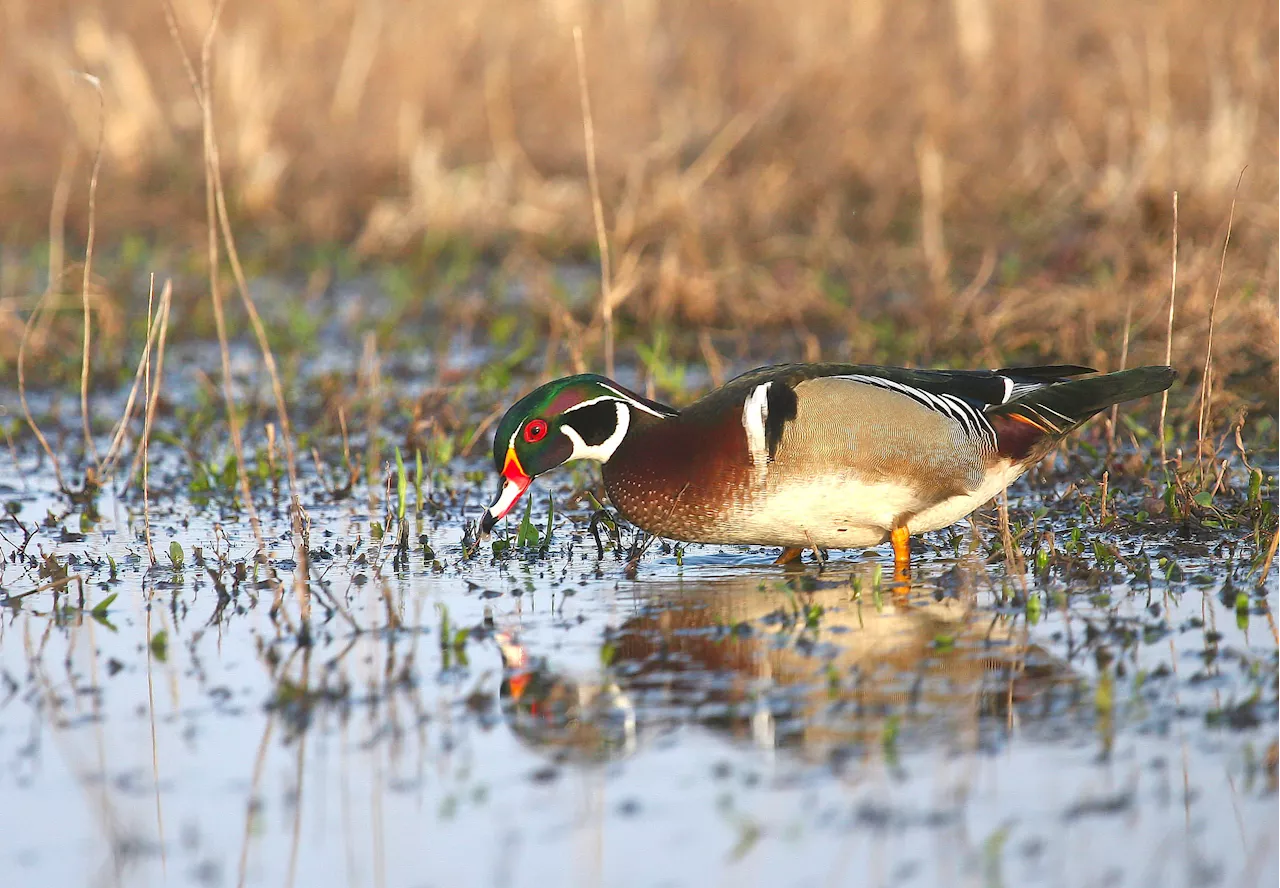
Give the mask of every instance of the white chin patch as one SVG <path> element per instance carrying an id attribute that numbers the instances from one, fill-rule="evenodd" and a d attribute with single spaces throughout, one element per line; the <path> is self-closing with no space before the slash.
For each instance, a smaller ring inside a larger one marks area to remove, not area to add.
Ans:
<path id="1" fill-rule="evenodd" d="M 513 506 L 527 487 L 506 479 L 499 498 L 489 507 L 488 511 L 495 521 L 501 519 Z"/>

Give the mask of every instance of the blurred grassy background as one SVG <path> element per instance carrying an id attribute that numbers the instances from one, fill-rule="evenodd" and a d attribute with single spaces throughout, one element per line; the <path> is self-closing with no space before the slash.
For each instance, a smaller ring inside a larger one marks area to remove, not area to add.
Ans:
<path id="1" fill-rule="evenodd" d="M 1174 189 L 1180 191 L 1180 285 L 1174 362 L 1187 371 L 1200 365 L 1232 194 L 1245 166 L 1217 319 L 1218 365 L 1230 380 L 1276 390 L 1278 8 L 1272 0 L 970 0 L 777 2 L 773 0 L 540 0 L 469 2 L 366 0 L 229 0 L 215 42 L 215 111 L 224 173 L 238 233 L 248 249 L 285 266 L 316 245 L 346 244 L 366 261 L 404 261 L 462 242 L 504 268 L 594 261 L 595 246 L 572 35 L 582 25 L 619 311 L 632 324 L 799 325 L 845 332 L 848 357 L 872 358 L 867 327 L 887 323 L 916 361 L 963 353 L 974 364 L 1031 353 L 1116 367 L 1126 309 L 1133 308 L 1132 362 L 1163 359 Z M 112 246 L 139 235 L 156 244 L 203 249 L 204 217 L 200 115 L 159 0 L 6 0 L 0 12 L 0 232 L 6 251 L 42 249 L 60 170 L 69 169 L 68 244 L 84 243 L 88 173 L 99 128 L 98 95 L 72 72 L 99 76 L 106 107 L 97 235 L 108 275 Z M 174 0 L 180 39 L 195 57 L 212 8 L 209 0 Z M 23 310 L 11 284 L 10 315 Z"/>

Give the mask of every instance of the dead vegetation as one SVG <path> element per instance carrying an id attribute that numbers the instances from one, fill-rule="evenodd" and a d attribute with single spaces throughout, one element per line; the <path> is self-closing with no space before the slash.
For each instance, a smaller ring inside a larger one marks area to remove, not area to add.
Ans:
<path id="1" fill-rule="evenodd" d="M 818 324 L 844 331 L 849 356 L 873 355 L 883 323 L 910 337 L 903 349 L 921 363 L 965 354 L 973 364 L 1047 353 L 1113 369 L 1130 310 L 1130 365 L 1164 357 L 1172 191 L 1181 193 L 1178 317 L 1172 360 L 1190 376 L 1202 365 L 1229 207 L 1242 168 L 1229 260 L 1214 315 L 1217 380 L 1262 380 L 1273 391 L 1276 373 L 1277 11 L 1270 2 L 975 0 L 917 3 L 660 2 L 393 3 L 376 0 L 250 4 L 231 0 L 215 40 L 212 94 L 230 217 L 263 250 L 340 241 L 376 259 L 413 256 L 425 242 L 470 242 L 503 263 L 592 262 L 597 237 L 587 172 L 573 28 L 581 24 L 605 225 L 613 253 L 610 305 L 633 320 L 732 326 L 763 323 Z M 9 0 L 0 18 L 0 216 L 8 246 L 48 243 L 51 203 L 66 206 L 69 244 L 83 244 L 87 230 L 87 180 L 100 126 L 103 152 L 97 211 L 99 251 L 139 231 L 198 250 L 204 236 L 202 117 L 158 0 L 100 4 Z M 192 56 L 209 26 L 209 3 L 177 0 L 176 29 Z M 56 194 L 69 137 L 82 155 L 71 171 L 73 199 Z M 24 294 L 0 287 L 0 321 L 25 313 Z M 105 117 L 96 95 L 72 71 L 100 78 Z"/>

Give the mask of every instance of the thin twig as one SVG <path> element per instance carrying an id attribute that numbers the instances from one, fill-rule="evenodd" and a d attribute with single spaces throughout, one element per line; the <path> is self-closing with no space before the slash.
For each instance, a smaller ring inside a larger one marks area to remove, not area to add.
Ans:
<path id="1" fill-rule="evenodd" d="M 55 580 L 24 592 L 6 595 L 5 602 L 9 604 L 44 591 L 62 589 L 76 581 L 83 582 L 83 578 L 78 574 L 73 574 Z"/>
<path id="2" fill-rule="evenodd" d="M 701 353 L 708 370 L 713 385 L 719 387 L 723 385 L 726 379 L 723 361 L 715 346 L 708 329 L 704 327 L 699 331 L 698 340 Z"/>
<path id="3" fill-rule="evenodd" d="M 1011 573 L 1016 576 L 1025 598 L 1028 592 L 1025 562 L 1013 539 L 1009 518 L 1008 496 L 1006 491 L 1001 491 L 997 505 L 998 526 L 1005 560 L 1005 577 L 1009 578 Z"/>
<path id="4" fill-rule="evenodd" d="M 1126 307 L 1119 371 L 1127 370 L 1127 363 L 1130 341 L 1132 309 L 1132 295 L 1126 299 Z M 1110 420 L 1108 427 L 1108 450 L 1113 452 L 1116 425 L 1118 420 L 1118 404 L 1112 406 Z"/>
<path id="5" fill-rule="evenodd" d="M 1277 545 L 1280 540 L 1280 530 L 1272 534 L 1272 539 L 1268 546 L 1266 554 L 1260 565 L 1256 581 L 1256 588 L 1262 589 L 1274 563 L 1277 551 Z"/>
<path id="6" fill-rule="evenodd" d="M 232 446 L 237 460 L 237 475 L 243 502 L 260 551 L 266 548 L 261 525 L 253 500 L 245 463 L 242 433 L 233 398 L 228 334 L 219 278 L 220 255 L 218 239 L 219 230 L 215 181 L 218 177 L 212 108 L 212 50 L 219 20 L 226 0 L 215 0 L 210 20 L 203 39 L 200 60 L 200 84 L 193 84 L 201 107 L 206 188 L 206 219 L 208 242 L 209 283 L 221 356 L 222 388 Z M 185 50 L 179 41 L 179 49 L 185 56 Z"/>
<path id="7" fill-rule="evenodd" d="M 1178 242 L 1178 191 L 1173 191 L 1173 233 L 1171 282 L 1167 331 L 1165 363 L 1171 366 L 1173 328 L 1176 296 Z M 1167 466 L 1166 437 L 1165 426 L 1167 411 L 1168 389 L 1162 392 L 1159 425 L 1160 447 L 1162 466 Z"/>
<path id="8" fill-rule="evenodd" d="M 253 834 L 254 826 L 258 823 L 257 806 L 265 763 L 275 723 L 275 709 L 268 707 L 266 721 L 255 758 L 251 778 L 238 866 L 237 886 L 244 886 L 246 882 L 250 839 Z"/>
<path id="9" fill-rule="evenodd" d="M 88 400 L 91 346 L 91 316 L 89 295 L 96 226 L 96 192 L 102 159 L 105 128 L 105 100 L 99 77 L 79 71 L 79 76 L 91 85 L 97 93 L 99 105 L 99 123 L 97 139 L 89 184 L 88 203 L 87 238 L 82 280 L 83 332 L 81 379 L 80 391 L 83 434 L 87 458 L 90 454 L 99 469 L 100 461 L 91 435 Z"/>
<path id="10" fill-rule="evenodd" d="M 49 288 L 39 299 L 24 325 L 23 334 L 20 341 L 17 359 L 18 390 L 24 416 L 29 427 L 38 440 L 52 467 L 60 490 L 64 491 L 68 490 L 58 459 L 45 436 L 34 419 L 26 395 L 25 368 L 26 348 L 33 327 L 53 289 Z"/>
<path id="11" fill-rule="evenodd" d="M 151 305 L 154 292 L 154 272 L 150 277 L 148 300 L 149 304 L 148 317 L 148 332 L 143 352 L 140 356 L 133 383 L 129 392 L 124 410 L 108 449 L 101 462 L 100 475 L 103 482 L 111 475 L 122 451 L 124 438 L 132 419 L 138 392 L 142 386 L 145 366 L 160 329 L 159 325 L 152 323 L 152 314 Z M 147 408 L 147 397 L 144 393 L 144 414 Z"/>
<path id="12" fill-rule="evenodd" d="M 195 73 L 180 39 L 171 0 L 165 0 L 166 21 L 172 36 L 180 51 L 189 80 L 203 111 L 206 158 L 206 184 L 211 246 L 211 283 L 216 291 L 216 283 L 213 277 L 217 254 L 214 218 L 221 233 L 241 301 L 250 319 L 271 383 L 285 445 L 287 467 L 290 483 L 292 522 L 295 536 L 309 525 L 302 513 L 296 467 L 296 454 L 281 381 L 265 328 L 249 290 L 230 224 L 223 184 L 220 173 L 220 157 L 212 115 L 212 89 L 209 72 L 212 43 L 225 0 L 218 0 L 202 47 L 200 83 L 195 82 Z M 300 568 L 295 574 L 303 622 L 309 619 L 310 607 L 306 581 L 308 574 L 306 541 L 295 539 L 295 558 Z M 238 431 L 233 431 L 233 443 L 236 447 L 238 477 L 261 549 L 263 540 L 251 498 L 247 470 L 244 462 L 242 446 L 237 443 Z M 226 376 L 226 340 L 220 336 L 224 361 L 224 391 L 230 392 Z M 220 308 L 220 293 L 215 298 L 215 309 Z M 231 402 L 227 393 L 229 416 Z"/>
<path id="13" fill-rule="evenodd" d="M 146 449 L 154 422 L 160 392 L 162 388 L 162 379 L 166 349 L 167 332 L 172 298 L 172 281 L 167 279 L 162 292 L 156 319 L 158 330 L 158 339 L 155 347 L 156 357 L 154 379 L 150 392 L 146 397 L 146 404 L 143 414 L 143 445 L 137 448 L 122 493 L 130 488 L 137 477 L 143 462 L 147 454 Z M 146 360 L 150 360 L 149 353 Z"/>
<path id="14" fill-rule="evenodd" d="M 337 411 L 343 451 L 344 460 L 349 474 L 353 477 L 355 473 L 352 465 L 347 424 L 345 416 L 345 410 L 343 406 L 339 406 Z"/>
<path id="15" fill-rule="evenodd" d="M 1240 171 L 1230 207 L 1229 217 L 1220 260 L 1220 266 L 1210 308 L 1205 362 L 1203 370 L 1198 418 L 1197 465 L 1199 468 L 1204 454 L 1204 434 L 1210 408 L 1210 379 L 1216 311 L 1224 273 L 1227 253 L 1231 237 L 1238 193 L 1246 167 Z"/>
<path id="16" fill-rule="evenodd" d="M 179 55 L 190 84 L 194 90 L 196 100 L 203 111 L 204 97 L 200 87 L 200 82 L 189 55 L 185 50 L 176 17 L 171 0 L 163 0 L 163 5 L 166 24 L 172 39 L 179 50 Z"/>
<path id="17" fill-rule="evenodd" d="M 27 345 L 33 330 L 44 313 L 47 301 L 58 292 L 61 284 L 65 251 L 65 219 L 71 191 L 71 180 L 79 153 L 70 142 L 64 151 L 53 193 L 49 222 L 49 262 L 47 287 L 36 303 L 26 321 L 20 341 L 17 362 L 19 396 L 25 420 L 40 444 L 52 467 L 60 490 L 67 490 L 58 459 L 32 415 L 26 396 L 25 377 L 25 362 Z"/>
<path id="18" fill-rule="evenodd" d="M 477 442 L 481 440 L 488 428 L 502 415 L 505 405 L 500 403 L 495 409 L 485 416 L 473 431 L 459 451 L 459 457 L 467 457 Z"/>
<path id="19" fill-rule="evenodd" d="M 49 224 L 49 273 L 47 291 L 51 292 L 61 286 L 65 253 L 65 220 L 70 197 L 73 174 L 78 160 L 78 151 L 70 141 L 64 150 L 52 197 Z"/>
<path id="20" fill-rule="evenodd" d="M 144 426 L 141 446 L 144 531 L 145 541 L 150 563 L 153 567 L 157 563 L 152 541 L 149 508 L 149 441 L 153 409 L 151 375 L 151 338 L 149 329 L 146 353 L 144 358 L 145 396 L 148 408 L 144 415 Z M 154 274 L 150 278 L 148 301 L 148 324 L 149 328 L 154 324 L 153 313 Z M 171 294 L 171 283 L 166 282 L 161 301 L 166 323 L 168 299 Z"/>
<path id="21" fill-rule="evenodd" d="M 580 100 L 592 206 L 601 266 L 601 304 L 605 357 L 605 374 L 612 379 L 614 374 L 613 308 L 610 258 L 601 198 L 596 156 L 593 120 L 585 69 L 585 56 L 581 26 L 575 26 L 573 30 Z"/>
<path id="22" fill-rule="evenodd" d="M 224 243 L 242 304 L 250 320 L 271 384 L 283 440 L 291 499 L 291 520 L 294 536 L 295 560 L 299 566 L 294 573 L 296 594 L 299 602 L 302 624 L 306 627 L 310 618 L 310 602 L 307 579 L 309 546 L 307 540 L 309 523 L 303 514 L 297 470 L 296 452 L 281 379 L 264 324 L 251 296 L 231 228 L 224 190 L 219 170 L 220 166 L 216 138 L 211 139 L 216 206 Z M 247 470 L 241 465 L 240 470 L 247 480 Z"/>

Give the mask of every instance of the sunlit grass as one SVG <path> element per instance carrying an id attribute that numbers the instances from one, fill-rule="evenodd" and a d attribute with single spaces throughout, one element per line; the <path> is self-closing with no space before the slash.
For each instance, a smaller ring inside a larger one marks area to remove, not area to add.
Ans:
<path id="1" fill-rule="evenodd" d="M 599 249 L 589 190 L 572 27 L 581 24 L 618 323 L 839 330 L 850 357 L 934 363 L 1019 361 L 1050 353 L 1114 370 L 1125 316 L 1132 309 L 1132 364 L 1153 361 L 1164 351 L 1157 292 L 1168 284 L 1169 194 L 1181 192 L 1182 261 L 1173 364 L 1187 370 L 1202 366 L 1220 247 L 1235 183 L 1245 166 L 1231 253 L 1216 313 L 1218 393 L 1230 410 L 1236 385 L 1260 378 L 1274 390 L 1277 70 L 1275 5 L 1256 0 L 1233 4 L 1049 3 L 994 0 L 953 4 L 813 3 L 784 8 L 764 0 L 704 5 L 634 2 L 580 8 L 559 3 L 373 4 L 351 1 L 317 14 L 303 3 L 228 4 L 215 40 L 212 84 L 222 175 L 250 277 L 300 270 L 309 290 L 367 269 L 400 269 L 384 278 L 393 309 L 369 323 L 384 340 L 422 317 L 423 303 L 493 319 L 493 306 L 463 307 L 479 291 L 491 298 L 518 282 L 521 317 L 565 338 L 564 356 L 596 362 L 604 352 L 597 298 L 564 295 L 598 288 Z M 104 132 L 93 281 L 85 291 L 104 365 L 124 340 L 116 317 L 135 314 L 131 275 L 158 270 L 197 287 L 202 282 L 201 118 L 158 4 L 136 0 L 98 9 L 14 0 L 0 35 L 0 150 L 14 160 L 0 189 L 5 245 L 32 251 L 0 280 L 0 330 L 16 332 L 55 262 L 70 292 L 53 292 L 50 323 L 33 344 L 52 354 L 77 341 L 79 265 L 88 220 L 87 179 L 100 126 Z M 315 340 L 314 312 L 297 308 L 268 321 L 276 347 L 302 350 Z M 178 36 L 193 55 L 208 24 L 205 4 L 176 3 Z M 209 335 L 208 306 L 185 311 L 186 334 Z M 55 192 L 62 193 L 67 225 L 49 226 Z M 102 81 L 104 117 L 95 94 L 75 70 Z M 73 145 L 71 173 L 61 176 L 65 144 Z"/>

